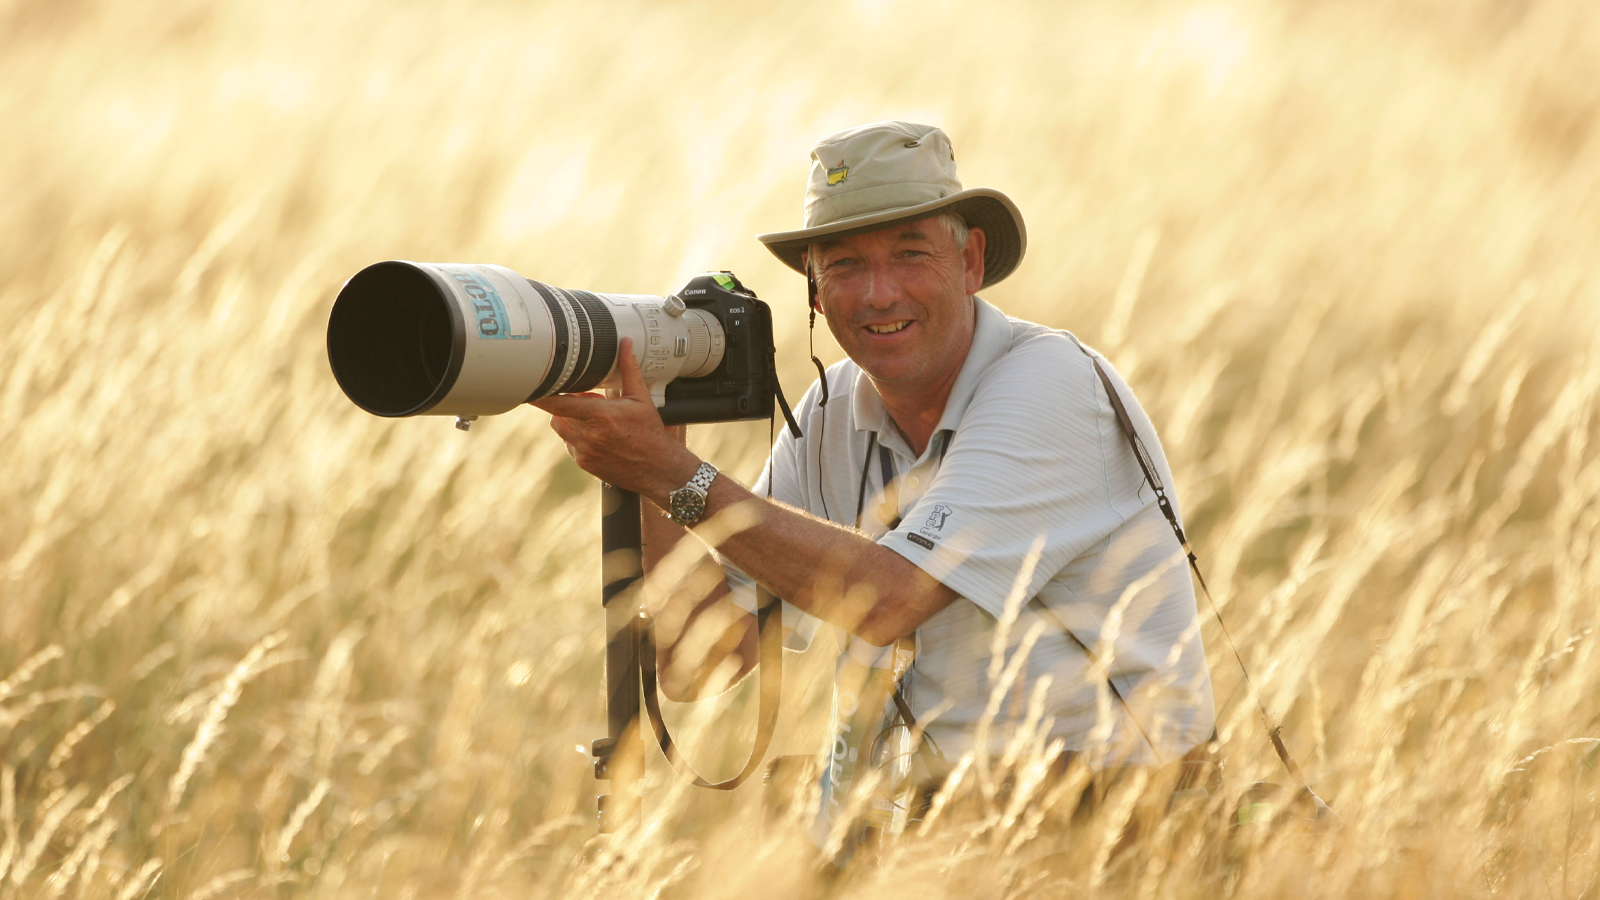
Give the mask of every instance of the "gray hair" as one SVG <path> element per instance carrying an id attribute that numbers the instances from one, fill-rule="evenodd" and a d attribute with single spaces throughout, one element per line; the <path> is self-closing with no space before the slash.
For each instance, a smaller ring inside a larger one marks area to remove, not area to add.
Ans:
<path id="1" fill-rule="evenodd" d="M 964 250 L 967 244 L 970 232 L 970 227 L 963 217 L 953 212 L 945 212 L 938 216 L 939 221 L 944 224 L 954 241 L 958 251 Z"/>

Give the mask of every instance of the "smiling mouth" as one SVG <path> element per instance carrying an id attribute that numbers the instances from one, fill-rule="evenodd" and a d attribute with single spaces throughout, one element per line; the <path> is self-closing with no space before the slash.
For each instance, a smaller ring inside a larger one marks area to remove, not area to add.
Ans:
<path id="1" fill-rule="evenodd" d="M 870 331 L 877 334 L 889 334 L 897 332 L 907 327 L 911 322 L 911 320 L 902 320 L 897 322 L 882 324 L 870 324 L 865 327 Z"/>

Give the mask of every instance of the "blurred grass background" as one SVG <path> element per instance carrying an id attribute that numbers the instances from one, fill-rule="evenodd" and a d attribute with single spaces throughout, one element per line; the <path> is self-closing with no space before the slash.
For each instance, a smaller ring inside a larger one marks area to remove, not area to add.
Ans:
<path id="1" fill-rule="evenodd" d="M 965 184 L 1006 190 L 1028 217 L 1028 260 L 986 297 L 1011 313 L 1074 331 L 1110 355 L 1160 427 L 1203 566 L 1298 756 L 1349 823 L 1336 852 L 1266 856 L 1224 886 L 1248 896 L 1591 895 L 1597 889 L 1594 606 L 1600 458 L 1593 445 L 1600 376 L 1599 24 L 1578 0 L 1076 2 L 625 3 L 0 0 L 0 651 L 0 897 L 778 895 L 744 793 L 731 799 L 683 794 L 654 766 L 651 822 L 619 866 L 584 855 L 596 785 L 577 747 L 602 734 L 597 493 L 531 409 L 456 432 L 445 419 L 376 420 L 348 404 L 327 372 L 322 329 L 339 284 L 363 265 L 386 258 L 499 263 L 558 286 L 660 294 L 702 269 L 730 268 L 775 307 L 783 382 L 796 397 L 808 383 L 801 283 L 751 237 L 798 225 L 808 146 L 826 132 L 885 117 L 937 123 L 953 136 Z M 843 894 L 1017 896 L 1032 890 L 998 820 L 968 841 L 839 888 Z M 1207 624 L 1233 780 L 1278 777 L 1230 658 Z M 781 753 L 814 750 L 826 691 L 827 646 L 792 661 Z M 691 445 L 748 482 L 758 473 L 768 432 L 757 424 L 698 428 Z M 731 770 L 752 726 L 740 690 L 692 751 Z M 1150 864 L 1129 894 L 1182 897 L 1201 890 L 1194 859 L 1177 852 Z M 1082 892 L 1118 892 L 1086 873 Z"/>

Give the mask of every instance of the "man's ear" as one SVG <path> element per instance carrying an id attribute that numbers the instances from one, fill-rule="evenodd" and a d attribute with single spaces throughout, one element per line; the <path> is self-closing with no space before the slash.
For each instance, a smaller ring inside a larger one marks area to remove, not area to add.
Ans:
<path id="1" fill-rule="evenodd" d="M 986 234 L 981 227 L 970 227 L 967 242 L 962 252 L 965 272 L 965 290 L 968 295 L 974 295 L 981 287 L 984 279 L 985 265 Z"/>

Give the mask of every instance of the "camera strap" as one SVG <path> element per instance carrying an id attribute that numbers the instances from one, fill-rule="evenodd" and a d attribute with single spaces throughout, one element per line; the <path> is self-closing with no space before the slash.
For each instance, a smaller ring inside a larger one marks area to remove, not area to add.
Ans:
<path id="1" fill-rule="evenodd" d="M 760 766 L 774 734 L 781 695 L 783 638 L 781 602 L 758 583 L 756 610 L 759 652 L 757 666 L 759 684 L 757 733 L 750 757 L 737 775 L 721 782 L 713 782 L 699 775 L 684 757 L 669 733 L 661 711 L 657 687 L 657 666 L 652 624 L 647 617 L 641 622 L 640 663 L 644 703 L 652 730 L 663 754 L 677 772 L 696 786 L 716 790 L 731 791 L 747 780 Z"/>
<path id="2" fill-rule="evenodd" d="M 772 374 L 772 391 L 793 438 L 797 440 L 803 438 L 803 434 L 783 393 L 780 382 L 777 376 L 776 349 L 775 343 L 771 349 L 771 361 L 770 370 Z M 769 446 L 773 443 L 769 439 Z"/>
<path id="3" fill-rule="evenodd" d="M 1110 378 L 1098 358 L 1079 342 L 1078 347 L 1088 356 L 1105 390 L 1120 428 L 1131 446 L 1145 480 L 1156 496 L 1157 504 L 1173 531 L 1227 643 L 1239 666 L 1249 692 L 1256 701 L 1274 751 L 1292 778 L 1311 795 L 1318 807 L 1319 815 L 1324 808 L 1333 813 L 1310 787 L 1300 768 L 1289 752 L 1281 736 L 1282 728 L 1267 709 L 1261 696 L 1254 684 L 1199 568 L 1197 559 L 1180 524 L 1151 458 Z"/>

